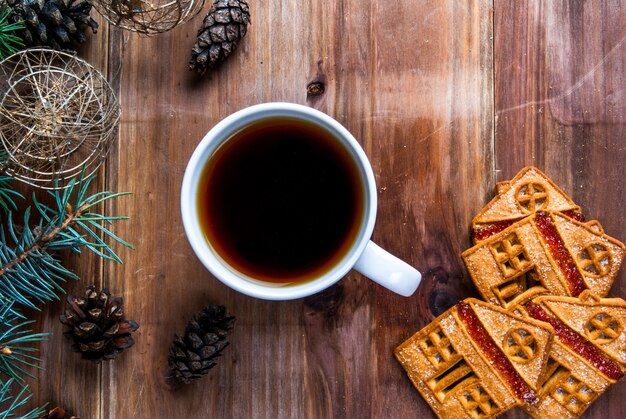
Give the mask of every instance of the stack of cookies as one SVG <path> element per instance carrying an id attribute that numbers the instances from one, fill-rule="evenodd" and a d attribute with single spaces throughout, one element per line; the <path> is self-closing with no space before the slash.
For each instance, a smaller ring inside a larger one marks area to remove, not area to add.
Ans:
<path id="1" fill-rule="evenodd" d="M 497 184 L 497 195 L 472 221 L 472 238 L 475 245 L 461 255 L 484 301 L 467 299 L 448 310 L 397 348 L 395 354 L 415 386 L 440 418 L 492 418 L 518 405 L 535 418 L 576 418 L 613 383 L 620 379 L 626 371 L 626 302 L 618 298 L 606 298 L 626 252 L 623 244 L 605 234 L 599 221 L 585 221 L 580 208 L 556 185 L 535 167 L 526 167 L 511 180 Z"/>

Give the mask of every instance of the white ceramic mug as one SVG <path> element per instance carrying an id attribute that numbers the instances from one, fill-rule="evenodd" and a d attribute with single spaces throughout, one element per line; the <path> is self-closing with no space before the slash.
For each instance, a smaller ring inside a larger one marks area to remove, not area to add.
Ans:
<path id="1" fill-rule="evenodd" d="M 353 136 L 339 123 L 328 115 L 307 106 L 289 103 L 265 103 L 243 109 L 225 118 L 212 128 L 201 141 L 189 160 L 182 183 L 181 200 L 182 220 L 187 237 L 196 255 L 208 270 L 223 283 L 240 292 L 254 297 L 272 300 L 285 300 L 305 297 L 321 291 L 337 282 L 353 268 L 360 273 L 392 291 L 404 296 L 410 296 L 417 288 L 421 280 L 421 274 L 411 266 L 382 249 L 370 240 L 374 227 L 377 209 L 377 192 L 374 175 L 370 164 L 362 148 Z M 326 130 L 348 150 L 359 176 L 365 202 L 361 227 L 349 250 L 333 267 L 314 279 L 301 283 L 279 286 L 250 280 L 222 260 L 207 239 L 201 228 L 198 213 L 198 183 L 205 166 L 217 148 L 244 127 L 264 119 L 282 117 L 300 119 L 316 125 Z"/>

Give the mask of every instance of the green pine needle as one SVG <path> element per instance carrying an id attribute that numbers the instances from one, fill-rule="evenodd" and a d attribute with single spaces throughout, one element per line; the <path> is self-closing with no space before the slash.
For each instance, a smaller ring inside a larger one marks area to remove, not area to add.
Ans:
<path id="1" fill-rule="evenodd" d="M 23 196 L 18 192 L 12 189 L 11 182 L 12 178 L 7 176 L 0 176 L 0 207 L 6 212 L 17 209 L 16 204 L 14 200 L 15 197 L 23 198 Z"/>
<path id="2" fill-rule="evenodd" d="M 21 49 L 24 46 L 23 41 L 19 36 L 15 34 L 16 31 L 24 28 L 23 22 L 19 22 L 9 23 L 7 20 L 10 13 L 10 8 L 5 4 L 0 5 L 0 60 L 5 58 Z"/>
<path id="3" fill-rule="evenodd" d="M 16 411 L 21 407 L 27 403 L 32 396 L 32 394 L 28 392 L 28 386 L 22 386 L 21 390 L 14 396 L 15 392 L 11 388 L 15 381 L 13 378 L 6 381 L 0 381 L 0 419 L 16 418 L 17 416 Z M 41 417 L 46 414 L 45 405 L 34 409 L 26 413 L 19 416 L 20 419 L 36 419 Z"/>
<path id="4" fill-rule="evenodd" d="M 13 179 L 12 177 L 0 174 L 0 207 L 6 212 L 18 209 L 14 200 L 16 198 L 24 199 L 24 197 L 18 192 L 13 189 L 11 183 Z M 4 172 L 8 161 L 8 152 L 4 149 L 0 149 L 0 173 Z"/>
<path id="5" fill-rule="evenodd" d="M 99 203 L 125 195 L 124 193 L 101 192 L 88 196 L 87 189 L 94 178 L 94 174 L 85 180 L 82 175 L 78 180 L 72 180 L 65 189 L 50 191 L 54 205 L 49 206 L 39 201 L 33 196 L 34 207 L 40 217 L 39 223 L 32 227 L 30 223 L 31 212 L 29 207 L 24 213 L 24 226 L 18 229 L 14 224 L 11 210 L 7 215 L 7 224 L 4 229 L 0 228 L 0 296 L 13 300 L 20 305 L 38 310 L 37 305 L 58 298 L 57 295 L 63 291 L 62 284 L 68 279 L 77 279 L 76 275 L 62 265 L 56 253 L 65 250 L 79 252 L 84 248 L 106 259 L 122 263 L 120 258 L 104 240 L 109 239 L 132 249 L 131 245 L 117 236 L 102 224 L 128 218 L 121 216 L 107 216 L 93 212 L 93 208 Z"/>
<path id="6" fill-rule="evenodd" d="M 22 368 L 26 366 L 28 367 L 41 368 L 39 365 L 40 360 L 31 354 L 38 349 L 23 345 L 44 340 L 49 335 L 42 333 L 33 333 L 25 327 L 35 322 L 25 320 L 24 316 L 14 310 L 12 302 L 5 300 L 0 300 L 0 374 L 12 379 L 22 382 L 25 376 L 33 378 L 35 377 L 27 371 Z"/>

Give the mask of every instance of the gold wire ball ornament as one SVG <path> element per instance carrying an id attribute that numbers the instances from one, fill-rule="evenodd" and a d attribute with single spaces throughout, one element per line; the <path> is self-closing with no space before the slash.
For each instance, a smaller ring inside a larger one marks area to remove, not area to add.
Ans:
<path id="1" fill-rule="evenodd" d="M 192 19 L 202 10 L 205 0 L 95 0 L 94 5 L 98 11 L 111 23 L 116 26 L 143 34 L 152 35 L 169 31 L 175 27 Z"/>
<path id="2" fill-rule="evenodd" d="M 80 175 L 84 168 L 86 176 L 92 173 L 102 164 L 116 136 L 120 115 L 119 103 L 112 89 L 101 73 L 86 62 L 74 55 L 45 48 L 21 50 L 0 62 L 0 140 L 4 149 L 0 168 L 9 175 L 31 185 L 48 189 L 65 187 L 71 179 Z"/>

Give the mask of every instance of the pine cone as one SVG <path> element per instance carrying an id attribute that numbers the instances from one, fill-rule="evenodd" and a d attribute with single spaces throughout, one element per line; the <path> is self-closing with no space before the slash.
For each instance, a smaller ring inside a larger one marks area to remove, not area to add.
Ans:
<path id="1" fill-rule="evenodd" d="M 188 323 L 183 337 L 176 335 L 170 348 L 168 362 L 171 373 L 172 384 L 187 384 L 205 374 L 214 366 L 222 350 L 229 344 L 227 339 L 228 333 L 232 330 L 235 318 L 227 313 L 224 306 L 209 305 L 192 320 Z"/>
<path id="2" fill-rule="evenodd" d="M 69 296 L 67 300 L 68 306 L 64 315 L 60 315 L 60 321 L 71 328 L 63 334 L 73 341 L 72 350 L 82 353 L 82 358 L 98 362 L 113 359 L 121 352 L 135 344 L 130 334 L 140 327 L 135 321 L 124 319 L 123 298 L 111 298 L 109 290 L 105 288 L 99 293 L 95 291 L 93 284 L 86 289 L 84 296 Z"/>
<path id="3" fill-rule="evenodd" d="M 74 50 L 73 45 L 81 43 L 87 39 L 84 32 L 89 28 L 96 34 L 98 27 L 98 23 L 89 16 L 92 6 L 89 0 L 6 0 L 11 12 L 8 22 L 24 21 L 25 28 L 15 32 L 22 39 L 26 47 L 37 46 L 47 46 L 57 50 L 68 49 Z"/>
<path id="4" fill-rule="evenodd" d="M 67 415 L 65 410 L 63 408 L 59 407 L 55 407 L 55 408 L 51 410 L 46 414 L 39 417 L 38 419 L 67 419 L 65 418 L 74 419 L 80 419 L 79 417 L 71 415 Z"/>
<path id="5" fill-rule="evenodd" d="M 192 57 L 190 61 L 189 68 L 203 74 L 225 60 L 236 48 L 240 39 L 245 36 L 250 19 L 249 7 L 245 0 L 215 0 L 203 22 L 202 26 L 198 33 L 198 39 L 192 49 Z"/>

